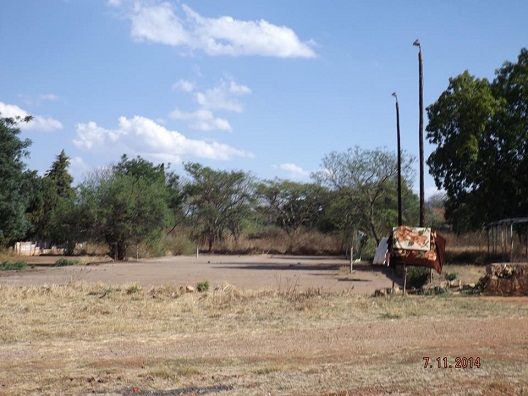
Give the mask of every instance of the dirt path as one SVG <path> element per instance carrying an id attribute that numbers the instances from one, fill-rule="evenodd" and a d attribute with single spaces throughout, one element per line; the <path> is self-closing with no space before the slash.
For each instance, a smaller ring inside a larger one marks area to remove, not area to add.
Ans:
<path id="1" fill-rule="evenodd" d="M 207 280 L 212 286 L 227 283 L 241 289 L 296 288 L 302 290 L 309 288 L 320 288 L 324 291 L 339 291 L 352 289 L 355 294 L 372 294 L 376 289 L 392 287 L 391 271 L 384 267 L 374 266 L 367 263 L 355 263 L 353 272 L 349 273 L 349 260 L 332 257 L 273 256 L 269 255 L 249 256 L 209 256 L 203 255 L 199 257 L 180 256 L 166 257 L 123 263 L 110 263 L 94 265 L 51 268 L 40 266 L 33 269 L 13 273 L 5 271 L 0 277 L 0 284 L 13 285 L 44 284 L 62 284 L 79 281 L 90 282 L 102 282 L 110 284 L 123 284 L 136 282 L 144 287 L 168 284 L 191 285 Z"/>

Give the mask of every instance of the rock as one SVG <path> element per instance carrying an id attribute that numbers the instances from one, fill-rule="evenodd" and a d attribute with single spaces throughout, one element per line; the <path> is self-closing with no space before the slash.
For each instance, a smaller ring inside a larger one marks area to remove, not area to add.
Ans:
<path id="1" fill-rule="evenodd" d="M 185 287 L 185 291 L 189 293 L 195 292 L 195 288 L 192 286 L 188 285 Z"/>
<path id="2" fill-rule="evenodd" d="M 528 263 L 498 263 L 494 264 L 490 264 L 486 269 L 486 276 L 480 280 L 480 284 L 482 285 L 484 294 L 488 295 L 505 296 L 528 296 Z"/>
<path id="3" fill-rule="evenodd" d="M 461 286 L 461 284 L 460 279 L 454 279 L 449 282 L 449 287 L 454 288 L 460 288 Z"/>

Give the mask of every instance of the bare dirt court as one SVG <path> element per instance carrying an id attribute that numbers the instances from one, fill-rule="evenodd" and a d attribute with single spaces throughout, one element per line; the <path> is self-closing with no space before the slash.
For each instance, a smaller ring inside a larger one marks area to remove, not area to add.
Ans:
<path id="1" fill-rule="evenodd" d="M 156 286 L 168 284 L 183 285 L 193 285 L 206 280 L 214 287 L 226 283 L 242 289 L 276 289 L 280 287 L 295 287 L 301 290 L 309 288 L 320 288 L 324 292 L 334 292 L 352 289 L 355 294 L 373 294 L 376 289 L 392 287 L 391 271 L 381 266 L 372 266 L 367 263 L 355 263 L 353 274 L 349 273 L 349 260 L 331 257 L 277 256 L 268 255 L 246 256 L 224 256 L 200 255 L 199 257 L 187 256 L 174 256 L 119 263 L 107 263 L 54 268 L 44 265 L 53 263 L 57 257 L 41 257 L 29 258 L 28 261 L 38 264 L 33 270 L 15 273 L 5 272 L 0 278 L 0 284 L 18 285 L 37 284 L 64 284 L 70 282 L 102 282 L 112 284 L 138 283 L 144 287 Z"/>
<path id="2" fill-rule="evenodd" d="M 375 289 L 392 286 L 391 273 L 382 268 L 359 263 L 352 274 L 347 273 L 349 261 L 335 258 L 251 256 L 203 256 L 162 258 L 135 262 L 56 268 L 41 267 L 0 276 L 0 395 L 260 395 L 335 395 L 528 395 L 528 299 L 524 297 L 514 299 L 453 296 L 370 297 Z M 205 281 L 209 281 L 211 288 L 207 293 L 182 293 L 179 286 Z"/>

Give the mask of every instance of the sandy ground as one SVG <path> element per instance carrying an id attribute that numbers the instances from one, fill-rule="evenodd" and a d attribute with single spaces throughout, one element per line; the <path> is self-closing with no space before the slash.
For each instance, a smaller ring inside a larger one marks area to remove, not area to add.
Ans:
<path id="1" fill-rule="evenodd" d="M 527 298 L 437 297 L 413 296 L 394 300 L 368 297 L 378 288 L 392 287 L 391 270 L 358 262 L 350 274 L 347 259 L 324 257 L 260 256 L 205 256 L 198 257 L 167 257 L 124 263 L 110 263 L 58 268 L 46 266 L 46 260 L 40 257 L 34 269 L 0 274 L 0 285 L 63 284 L 80 282 L 115 284 L 137 283 L 144 287 L 164 285 L 193 285 L 207 279 L 212 286 L 228 283 L 240 289 L 306 290 L 314 287 L 326 291 L 346 291 L 361 295 L 307 299 L 300 308 L 281 305 L 277 310 L 266 305 L 276 300 L 272 298 L 252 306 L 236 303 L 224 310 L 208 310 L 199 306 L 208 302 L 195 292 L 175 300 L 168 297 L 153 299 L 146 291 L 139 296 L 118 297 L 84 294 L 77 300 L 40 300 L 34 307 L 30 301 L 11 302 L 14 308 L 6 308 L 2 318 L 9 321 L 9 315 L 18 315 L 21 324 L 33 312 L 42 312 L 27 328 L 0 345 L 0 395 L 108 394 L 113 395 L 241 395 L 288 396 L 317 395 L 323 396 L 374 395 L 528 395 L 528 331 Z M 70 339 L 68 333 L 77 334 L 84 328 L 96 329 L 104 323 L 109 334 Z M 480 358 L 481 368 L 455 368 L 456 357 Z M 446 268 L 465 277 L 479 277 L 481 269 L 459 267 Z M 165 330 L 150 330 L 149 319 L 168 324 Z M 132 315 L 133 322 L 120 332 L 120 323 L 108 324 Z M 61 318 L 63 313 L 79 331 L 73 332 Z M 456 301 L 458 313 L 449 314 L 450 304 Z M 10 331 L 8 322 L 0 322 L 0 331 Z M 438 367 L 445 357 L 449 360 L 449 367 Z M 163 315 L 155 310 L 174 306 Z M 426 313 L 428 304 L 440 311 Z M 368 306 L 364 312 L 353 304 Z M 127 313 L 133 307 L 138 313 Z"/>
<path id="2" fill-rule="evenodd" d="M 44 264 L 54 262 L 57 258 L 28 258 L 28 262 L 38 264 L 34 269 L 21 271 L 4 271 L 0 276 L 0 284 L 11 285 L 44 284 L 64 284 L 70 282 L 101 282 L 111 284 L 137 283 L 144 287 L 170 284 L 183 285 L 193 285 L 206 280 L 213 286 L 228 283 L 238 288 L 251 290 L 292 287 L 302 290 L 309 288 L 320 288 L 324 292 L 334 292 L 352 289 L 355 294 L 372 294 L 376 289 L 392 287 L 392 272 L 383 266 L 374 266 L 367 263 L 354 263 L 351 274 L 349 261 L 343 258 L 259 255 L 255 256 L 213 256 L 203 255 L 199 257 L 187 256 L 175 256 L 119 263 L 90 264 L 86 266 L 50 267 Z M 397 284 L 402 280 L 396 279 Z"/>

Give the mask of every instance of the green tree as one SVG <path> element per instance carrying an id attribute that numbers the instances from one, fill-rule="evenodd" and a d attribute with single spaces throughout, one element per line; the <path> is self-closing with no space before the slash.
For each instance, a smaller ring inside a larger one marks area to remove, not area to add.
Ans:
<path id="1" fill-rule="evenodd" d="M 297 232 L 302 227 L 313 227 L 323 212 L 324 194 L 327 190 L 320 185 L 308 183 L 301 183 L 285 180 L 274 179 L 276 180 L 269 180 L 259 183 L 257 187 L 257 196 L 261 204 L 261 208 L 270 223 L 279 227 L 290 237 L 290 251 L 293 247 L 294 239 Z"/>
<path id="2" fill-rule="evenodd" d="M 374 238 L 378 245 L 382 235 L 386 235 L 397 222 L 397 158 L 395 154 L 380 149 L 364 150 L 356 146 L 344 152 L 333 152 L 325 156 L 322 161 L 321 171 L 315 173 L 311 176 L 318 182 L 336 192 L 333 203 L 329 209 L 329 213 L 334 213 L 338 220 L 334 223 L 338 229 L 347 230 L 351 228 L 361 231 Z M 402 161 L 403 192 L 402 197 L 413 196 L 409 189 L 412 172 L 411 167 L 412 160 L 404 155 Z M 410 199 L 403 200 L 406 214 L 406 220 L 412 222 Z"/>
<path id="3" fill-rule="evenodd" d="M 188 163 L 183 166 L 192 180 L 183 188 L 189 215 L 193 226 L 194 237 L 207 243 L 209 251 L 212 251 L 214 243 L 218 240 L 222 240 L 226 231 L 230 232 L 237 240 L 242 230 L 243 221 L 249 214 L 253 197 L 253 178 L 248 174 L 242 171 L 218 171 L 201 165 L 197 163 Z"/>
<path id="4" fill-rule="evenodd" d="M 31 117 L 19 118 L 0 118 L 0 142 L 1 147 L 0 156 L 0 245 L 5 246 L 25 236 L 30 226 L 30 224 L 25 214 L 30 198 L 30 183 L 32 179 L 31 173 L 25 173 L 26 165 L 23 161 L 24 157 L 28 156 L 28 149 L 32 141 L 27 139 L 21 140 L 19 136 L 20 132 L 18 125 L 21 122 L 27 122 L 31 121 Z"/>
<path id="5" fill-rule="evenodd" d="M 528 204 L 528 118 L 527 114 L 528 100 L 528 51 L 523 48 L 516 63 L 505 62 L 492 83 L 485 79 L 479 79 L 466 72 L 449 80 L 449 85 L 436 102 L 427 108 L 429 123 L 426 129 L 428 140 L 437 147 L 427 161 L 438 188 L 446 191 L 446 220 L 458 231 L 478 228 L 487 222 L 507 217 L 526 216 Z"/>
<path id="6" fill-rule="evenodd" d="M 28 213 L 28 217 L 33 224 L 33 230 L 31 234 L 35 238 L 47 240 L 52 243 L 59 244 L 66 242 L 74 242 L 72 238 L 75 226 L 75 222 L 72 218 L 72 212 L 74 208 L 75 190 L 71 185 L 73 181 L 73 177 L 69 174 L 68 169 L 70 161 L 63 149 L 43 177 L 39 178 L 33 175 L 32 180 L 34 188 L 33 195 Z"/>
<path id="7" fill-rule="evenodd" d="M 167 176 L 164 165 L 155 165 L 139 157 L 130 160 L 124 155 L 118 164 L 113 167 L 95 173 L 80 186 L 79 206 L 80 210 L 80 215 L 84 222 L 82 226 L 91 239 L 104 241 L 109 245 L 111 255 L 121 260 L 125 259 L 128 246 L 143 242 L 161 238 L 164 228 L 169 225 L 171 214 L 169 205 L 170 199 L 170 192 L 167 186 Z"/>

